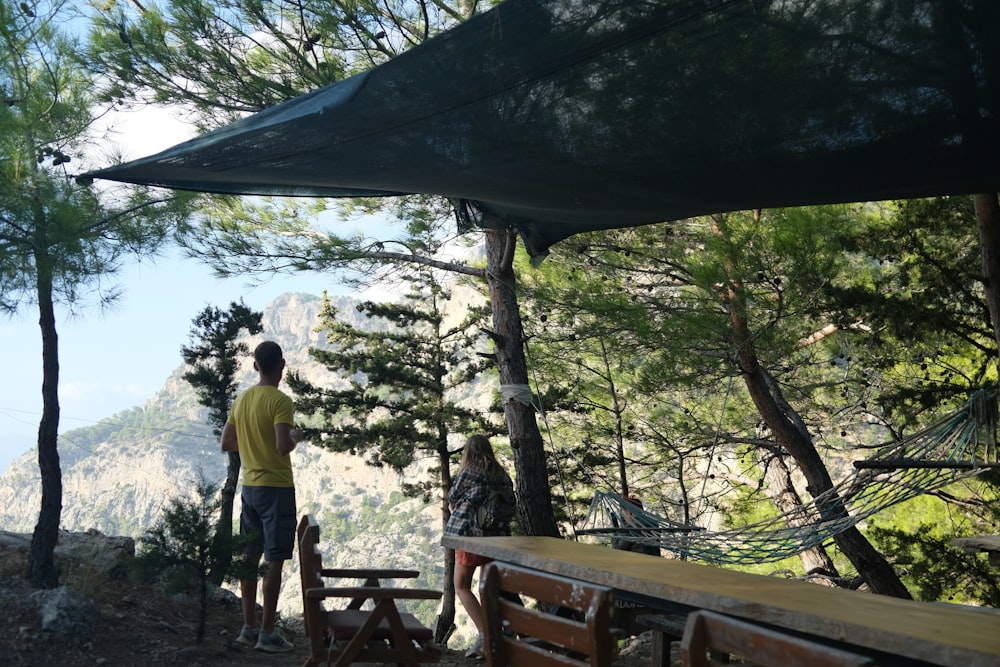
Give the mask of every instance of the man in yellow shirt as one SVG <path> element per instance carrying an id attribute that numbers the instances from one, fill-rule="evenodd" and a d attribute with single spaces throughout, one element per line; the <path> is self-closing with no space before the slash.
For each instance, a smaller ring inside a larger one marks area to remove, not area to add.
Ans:
<path id="1" fill-rule="evenodd" d="M 221 447 L 224 452 L 239 451 L 243 473 L 242 507 L 239 532 L 258 536 L 256 542 L 248 548 L 247 556 L 258 564 L 262 555 L 266 565 L 262 586 L 262 616 L 258 625 L 256 610 L 257 578 L 241 580 L 241 591 L 244 625 L 236 642 L 264 651 L 274 653 L 293 651 L 294 646 L 274 630 L 283 563 L 292 557 L 295 540 L 297 511 L 290 454 L 301 439 L 301 430 L 293 428 L 294 406 L 291 398 L 278 389 L 285 367 L 282 351 L 277 343 L 265 340 L 254 350 L 254 367 L 259 375 L 259 382 L 236 397 L 221 437 Z"/>

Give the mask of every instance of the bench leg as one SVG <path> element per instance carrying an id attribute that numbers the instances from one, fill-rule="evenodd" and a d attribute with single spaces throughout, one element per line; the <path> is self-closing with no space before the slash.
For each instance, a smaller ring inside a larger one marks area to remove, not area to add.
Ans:
<path id="1" fill-rule="evenodd" d="M 668 639 L 664 632 L 652 631 L 651 663 L 651 667 L 671 667 L 671 638 Z"/>

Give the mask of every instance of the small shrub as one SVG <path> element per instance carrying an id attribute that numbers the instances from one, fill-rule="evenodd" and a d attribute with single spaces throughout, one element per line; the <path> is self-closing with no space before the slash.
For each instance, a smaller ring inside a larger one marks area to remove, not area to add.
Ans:
<path id="1" fill-rule="evenodd" d="M 160 520 L 139 539 L 141 548 L 134 561 L 135 571 L 141 580 L 161 582 L 169 591 L 195 593 L 199 599 L 199 618 L 196 642 L 201 642 L 204 636 L 207 613 L 209 574 L 214 564 L 218 562 L 218 550 L 226 549 L 232 557 L 232 563 L 225 574 L 227 581 L 256 576 L 256 565 L 245 560 L 242 554 L 249 541 L 245 536 L 231 535 L 229 540 L 216 538 L 216 527 L 218 508 L 217 485 L 202 479 L 197 482 L 193 497 L 179 497 L 171 499 Z"/>

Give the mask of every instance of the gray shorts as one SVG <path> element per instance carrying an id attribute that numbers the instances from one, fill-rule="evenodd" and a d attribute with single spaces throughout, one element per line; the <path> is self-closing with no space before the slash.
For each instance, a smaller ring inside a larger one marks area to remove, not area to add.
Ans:
<path id="1" fill-rule="evenodd" d="M 291 560 L 295 542 L 297 510 L 294 487 L 244 486 L 241 494 L 242 504 L 240 523 L 240 532 L 244 535 L 256 535 L 256 540 L 245 549 L 248 554 L 264 554 L 264 561 L 273 562 Z"/>

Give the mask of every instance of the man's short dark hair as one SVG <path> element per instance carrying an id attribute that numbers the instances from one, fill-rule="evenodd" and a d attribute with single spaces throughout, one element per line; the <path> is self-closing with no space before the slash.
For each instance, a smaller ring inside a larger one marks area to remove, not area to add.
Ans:
<path id="1" fill-rule="evenodd" d="M 254 358 L 257 364 L 258 370 L 265 375 L 270 375 L 277 371 L 283 358 L 282 349 L 278 344 L 272 341 L 264 341 L 257 346 L 254 352 Z"/>

